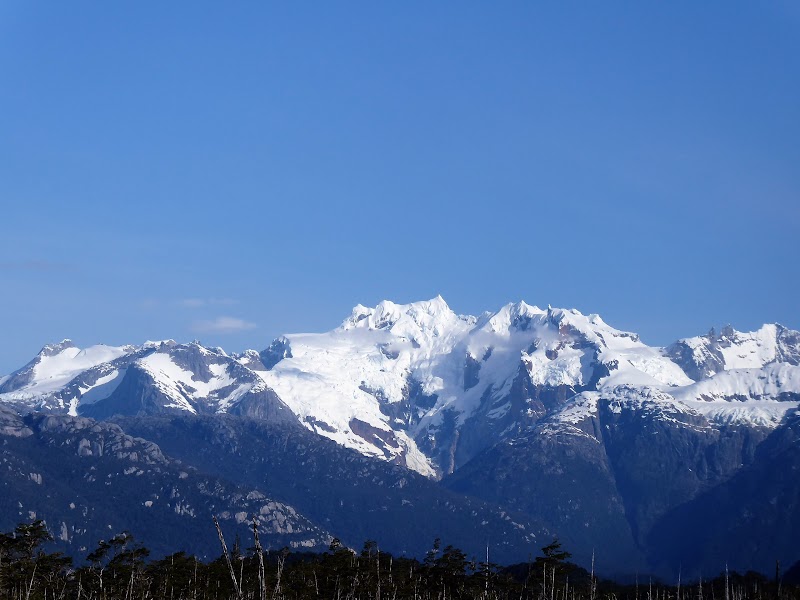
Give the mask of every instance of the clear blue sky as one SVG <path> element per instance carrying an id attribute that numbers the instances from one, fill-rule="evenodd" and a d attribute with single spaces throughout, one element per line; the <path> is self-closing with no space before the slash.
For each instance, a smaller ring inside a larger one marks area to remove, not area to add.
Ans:
<path id="1" fill-rule="evenodd" d="M 231 350 L 265 347 L 279 333 L 326 330 L 338 325 L 354 304 L 425 299 L 441 293 L 457 312 L 476 313 L 518 299 L 600 313 L 611 325 L 639 332 L 647 343 L 662 344 L 730 322 L 740 330 L 775 321 L 800 329 L 800 8 L 796 2 L 357 2 L 335 3 L 199 2 L 45 2 L 6 0 L 0 4 L 0 374 L 20 367 L 45 343 L 69 336 L 81 345 L 195 338 Z"/>

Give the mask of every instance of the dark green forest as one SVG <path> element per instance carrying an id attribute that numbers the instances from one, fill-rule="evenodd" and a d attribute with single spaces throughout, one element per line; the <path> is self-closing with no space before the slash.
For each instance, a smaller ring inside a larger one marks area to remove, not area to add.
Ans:
<path id="1" fill-rule="evenodd" d="M 647 577 L 624 585 L 596 578 L 593 573 L 570 562 L 570 553 L 555 539 L 527 562 L 505 567 L 469 556 L 459 549 L 436 540 L 423 560 L 395 556 L 381 551 L 376 541 L 366 541 L 359 553 L 334 540 L 326 553 L 263 551 L 254 522 L 253 537 L 246 542 L 236 538 L 229 546 L 215 520 L 220 542 L 220 557 L 207 563 L 183 552 L 152 560 L 148 549 L 124 532 L 99 542 L 80 565 L 61 553 L 46 551 L 52 538 L 42 520 L 18 525 L 12 532 L 0 533 L 0 600 L 76 599 L 81 600 L 215 599 L 302 600 L 458 600 L 463 599 L 538 600 L 800 600 L 800 586 L 785 581 L 778 564 L 773 578 L 757 573 L 722 573 L 714 579 L 666 585 Z"/>

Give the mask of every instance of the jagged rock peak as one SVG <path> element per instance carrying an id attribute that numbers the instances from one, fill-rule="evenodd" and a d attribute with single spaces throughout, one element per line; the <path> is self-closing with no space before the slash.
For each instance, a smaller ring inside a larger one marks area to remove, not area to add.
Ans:
<path id="1" fill-rule="evenodd" d="M 154 341 L 148 340 L 141 345 L 142 349 L 152 349 L 169 348 L 179 345 L 176 341 L 172 339 L 168 339 L 166 340 L 158 340 Z"/>
<path id="2" fill-rule="evenodd" d="M 478 327 L 493 332 L 507 332 L 513 329 L 526 329 L 534 318 L 540 318 L 548 313 L 550 309 L 544 311 L 536 306 L 532 306 L 523 301 L 515 303 L 508 303 L 497 311 L 493 313 L 489 312 L 485 313 L 478 322 Z"/>
<path id="3" fill-rule="evenodd" d="M 51 357 L 61 353 L 68 349 L 76 347 L 72 340 L 66 338 L 58 343 L 45 345 L 39 352 L 39 356 Z"/>
<path id="4" fill-rule="evenodd" d="M 338 330 L 345 331 L 356 328 L 361 328 L 373 330 L 394 330 L 396 326 L 422 330 L 434 330 L 458 322 L 474 323 L 475 318 L 470 316 L 460 316 L 453 312 L 440 294 L 429 300 L 414 302 L 407 304 L 398 304 L 386 299 L 379 303 L 373 308 L 358 304 L 349 316 L 342 324 Z"/>
<path id="5" fill-rule="evenodd" d="M 706 378 L 724 370 L 742 368 L 759 368 L 774 362 L 783 362 L 794 365 L 800 364 L 800 332 L 789 329 L 779 324 L 766 324 L 753 332 L 741 332 L 728 325 L 717 334 L 713 328 L 705 335 L 680 339 L 667 348 L 667 354 L 685 370 L 689 376 L 696 380 Z"/>
<path id="6" fill-rule="evenodd" d="M 612 339 L 626 339 L 634 343 L 639 343 L 639 336 L 634 333 L 618 330 L 606 324 L 598 314 L 585 315 L 576 309 L 555 308 L 550 305 L 545 310 L 522 301 L 515 303 L 509 303 L 494 313 L 485 313 L 478 322 L 477 327 L 493 333 L 509 334 L 533 330 L 568 330 L 604 347 Z"/>

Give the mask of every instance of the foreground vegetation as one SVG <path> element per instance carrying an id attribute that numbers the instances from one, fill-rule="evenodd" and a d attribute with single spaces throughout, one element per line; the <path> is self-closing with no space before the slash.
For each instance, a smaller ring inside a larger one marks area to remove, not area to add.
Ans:
<path id="1" fill-rule="evenodd" d="M 73 566 L 72 559 L 59 553 L 48 553 L 42 548 L 52 539 L 41 520 L 17 526 L 14 531 L 0 535 L 0 599 L 19 600 L 58 599 L 99 600 L 211 600 L 245 599 L 272 600 L 459 600 L 464 599 L 535 600 L 800 600 L 800 588 L 753 573 L 742 575 L 728 572 L 710 581 L 674 586 L 649 583 L 624 586 L 596 579 L 592 573 L 569 562 L 570 554 L 562 549 L 557 539 L 542 549 L 542 555 L 527 563 L 502 568 L 487 561 L 478 562 L 452 546 L 442 547 L 438 539 L 424 560 L 399 558 L 380 551 L 376 543 L 368 540 L 359 554 L 334 541 L 327 552 L 321 554 L 262 551 L 255 527 L 252 547 L 243 551 L 238 539 L 229 551 L 218 525 L 222 553 L 216 560 L 205 563 L 182 551 L 158 560 L 149 560 L 149 551 L 124 532 L 104 542 L 88 555 L 83 566 Z"/>

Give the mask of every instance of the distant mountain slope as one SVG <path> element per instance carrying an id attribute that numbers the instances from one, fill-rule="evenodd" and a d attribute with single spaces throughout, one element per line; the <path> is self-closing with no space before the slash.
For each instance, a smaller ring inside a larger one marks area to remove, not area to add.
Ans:
<path id="1" fill-rule="evenodd" d="M 796 366 L 800 364 L 800 332 L 794 331 L 777 324 L 768 324 L 754 332 L 744 333 L 727 326 L 717 335 L 713 329 L 704 336 L 681 339 L 666 349 L 668 354 L 694 380 L 706 379 L 723 370 L 760 368 L 769 363 L 785 363 Z"/>
<path id="2" fill-rule="evenodd" d="M 525 434 L 487 449 L 441 482 L 447 488 L 491 501 L 503 501 L 511 508 L 542 520 L 547 527 L 577 541 L 575 555 L 585 563 L 592 548 L 602 549 L 598 565 L 601 569 L 625 564 L 618 553 L 636 547 L 646 558 L 647 567 L 665 576 L 676 576 L 682 566 L 716 570 L 727 561 L 732 569 L 763 568 L 763 562 L 753 554 L 729 547 L 715 547 L 715 552 L 683 552 L 679 549 L 706 547 L 710 523 L 719 522 L 714 536 L 734 542 L 735 536 L 717 536 L 725 526 L 734 528 L 751 549 L 772 548 L 772 540 L 799 535 L 800 523 L 793 523 L 787 531 L 785 519 L 776 514 L 785 508 L 777 506 L 767 519 L 737 519 L 737 525 L 723 520 L 740 514 L 735 507 L 760 502 L 762 492 L 753 488 L 739 497 L 726 491 L 747 472 L 764 487 L 760 489 L 785 488 L 784 478 L 790 478 L 791 495 L 800 491 L 800 484 L 790 475 L 800 467 L 800 457 L 792 455 L 779 469 L 760 458 L 765 444 L 775 436 L 784 436 L 790 425 L 772 423 L 720 424 L 658 389 L 621 386 L 596 392 L 583 392 L 568 402 L 565 408 L 542 419 Z M 664 527 L 671 514 L 681 514 L 684 506 L 704 507 L 715 516 L 706 528 L 695 519 L 673 519 Z M 789 545 L 774 546 L 775 557 L 791 563 L 800 558 L 791 554 Z M 705 496 L 723 498 L 714 507 L 701 503 Z M 784 510 L 793 510 L 793 499 Z"/>
<path id="3" fill-rule="evenodd" d="M 0 384 L 0 395 L 6 401 L 28 402 L 35 405 L 50 395 L 58 392 L 84 373 L 106 363 L 110 363 L 135 351 L 132 346 L 114 347 L 99 345 L 84 349 L 79 349 L 68 339 L 59 343 L 44 346 L 37 356 L 19 370 L 4 378 Z M 58 408 L 66 408 L 62 403 Z"/>
<path id="4" fill-rule="evenodd" d="M 0 399 L 22 410 L 31 409 L 104 418 L 119 414 L 158 414 L 166 412 L 212 413 L 221 412 L 284 421 L 296 421 L 293 414 L 255 372 L 217 348 L 206 348 L 198 343 L 179 344 L 171 340 L 117 348 L 95 346 L 81 351 L 67 339 L 59 344 L 45 347 L 27 366 L 8 377 L 0 388 Z"/>
<path id="5" fill-rule="evenodd" d="M 9 531 L 18 523 L 36 518 L 44 520 L 57 541 L 68 553 L 82 557 L 99 542 L 127 529 L 158 555 L 185 549 L 211 558 L 220 554 L 211 515 L 216 515 L 229 534 L 249 535 L 252 515 L 258 515 L 262 542 L 269 547 L 325 548 L 332 537 L 307 519 L 290 506 L 267 497 L 265 486 L 242 486 L 220 477 L 209 477 L 164 455 L 155 443 L 127 435 L 116 425 L 77 417 L 36 415 L 23 418 L 0 406 L 0 530 Z"/>
<path id="6" fill-rule="evenodd" d="M 798 539 L 800 532 L 800 413 L 794 411 L 787 419 L 786 426 L 776 429 L 757 448 L 752 459 L 725 482 L 704 492 L 685 504 L 679 504 L 662 516 L 651 530 L 648 544 L 661 550 L 662 561 L 673 566 L 683 564 L 688 576 L 696 576 L 689 569 L 701 564 L 706 572 L 721 572 L 726 564 L 742 570 L 750 569 L 765 573 L 773 572 L 776 559 L 783 565 L 792 565 L 800 560 L 800 545 Z M 683 542 L 691 538 L 691 545 Z"/>
<path id="7" fill-rule="evenodd" d="M 360 548 L 366 539 L 376 539 L 387 552 L 423 557 L 437 536 L 478 558 L 484 556 L 488 542 L 494 560 L 512 562 L 534 551 L 553 535 L 532 519 L 518 516 L 498 505 L 464 497 L 442 488 L 435 482 L 403 467 L 360 454 L 303 428 L 281 426 L 258 420 L 229 417 L 122 417 L 116 421 L 129 434 L 153 440 L 167 453 L 197 467 L 202 472 L 229 478 L 242 485 L 268 489 L 273 497 L 292 506 L 353 547 Z"/>

